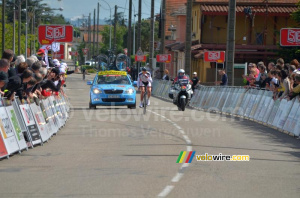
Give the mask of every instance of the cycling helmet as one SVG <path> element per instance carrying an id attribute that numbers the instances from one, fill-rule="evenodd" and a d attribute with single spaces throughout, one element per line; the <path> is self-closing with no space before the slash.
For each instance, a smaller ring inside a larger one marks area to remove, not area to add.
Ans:
<path id="1" fill-rule="evenodd" d="M 181 69 L 178 70 L 178 75 L 181 73 L 185 74 L 185 70 Z"/>
<path id="2" fill-rule="evenodd" d="M 144 67 L 142 67 L 142 71 L 146 71 L 148 70 Z"/>

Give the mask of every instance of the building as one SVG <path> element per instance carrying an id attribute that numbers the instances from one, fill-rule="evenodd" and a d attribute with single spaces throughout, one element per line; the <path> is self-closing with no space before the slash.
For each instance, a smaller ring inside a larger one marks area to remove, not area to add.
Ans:
<path id="1" fill-rule="evenodd" d="M 279 42 L 279 33 L 281 28 L 290 27 L 296 27 L 296 22 L 292 20 L 290 15 L 297 10 L 297 6 L 298 0 L 237 0 L 236 11 L 236 44 L 235 63 L 256 62 L 263 61 L 266 63 L 271 60 L 278 58 Z M 193 34 L 192 59 L 192 71 L 196 71 L 200 73 L 201 82 L 215 82 L 215 73 L 216 63 L 208 63 L 203 61 L 203 55 L 205 50 L 226 51 L 227 29 L 228 7 L 228 0 L 195 0 L 192 12 L 192 30 Z M 166 46 L 166 49 L 173 51 L 179 48 L 180 51 L 184 52 L 184 41 L 177 43 L 174 40 L 172 48 Z M 238 79 L 242 71 L 237 70 L 236 74 Z M 182 28 L 177 26 L 177 30 Z"/>

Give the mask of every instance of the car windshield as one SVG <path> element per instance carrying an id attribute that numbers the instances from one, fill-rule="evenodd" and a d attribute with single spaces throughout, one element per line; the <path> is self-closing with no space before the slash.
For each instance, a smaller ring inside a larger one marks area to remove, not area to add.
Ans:
<path id="1" fill-rule="evenodd" d="M 121 75 L 99 75 L 97 81 L 98 84 L 116 84 L 129 85 L 130 83 L 130 82 L 127 76 Z"/>

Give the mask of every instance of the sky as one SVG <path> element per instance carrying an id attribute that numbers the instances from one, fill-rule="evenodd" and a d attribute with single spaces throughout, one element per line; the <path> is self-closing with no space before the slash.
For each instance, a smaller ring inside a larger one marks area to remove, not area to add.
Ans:
<path id="1" fill-rule="evenodd" d="M 100 4 L 100 19 L 109 18 L 110 14 L 109 6 L 105 2 L 101 0 L 68 0 L 43 0 L 43 2 L 48 4 L 52 8 L 59 8 L 61 7 L 65 10 L 61 11 L 55 11 L 55 13 L 61 13 L 66 18 L 77 20 L 78 17 L 82 18 L 82 14 L 83 15 L 87 16 L 90 12 L 93 19 L 93 13 L 95 8 L 97 9 L 97 5 L 98 1 Z M 128 18 L 128 14 L 129 0 L 106 0 L 112 9 L 111 12 L 113 16 L 115 4 L 116 5 L 124 8 L 118 8 L 118 12 L 125 12 L 125 18 Z M 142 18 L 149 18 L 151 13 L 151 0 L 142 0 Z M 155 0 L 155 13 L 160 13 L 160 8 L 161 0 Z M 138 0 L 132 0 L 135 7 L 135 12 L 138 13 Z M 96 14 L 98 13 L 96 9 Z M 137 21 L 137 16 L 136 19 Z"/>

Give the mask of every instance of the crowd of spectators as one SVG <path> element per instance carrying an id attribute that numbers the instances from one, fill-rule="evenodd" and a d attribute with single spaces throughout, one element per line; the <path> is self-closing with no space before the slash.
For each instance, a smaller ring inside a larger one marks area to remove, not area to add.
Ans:
<path id="1" fill-rule="evenodd" d="M 33 100 L 39 106 L 39 100 L 50 96 L 53 94 L 58 94 L 65 82 L 65 73 L 73 73 L 68 70 L 67 64 L 59 61 L 57 59 L 51 60 L 52 59 L 45 60 L 45 51 L 42 49 L 39 50 L 36 55 L 32 55 L 26 59 L 23 55 L 15 56 L 12 50 L 8 49 L 4 51 L 0 60 L 0 93 L 1 97 L 5 97 L 9 100 L 14 100 L 17 96 L 23 104 L 25 100 L 30 103 L 30 100 Z"/>
<path id="2" fill-rule="evenodd" d="M 268 90 L 273 92 L 273 96 L 274 100 L 279 99 L 286 99 L 290 100 L 300 94 L 300 66 L 299 62 L 295 59 L 289 63 L 285 63 L 283 59 L 279 58 L 276 62 L 277 63 L 271 62 L 267 65 L 267 68 L 263 62 L 258 62 L 257 64 L 253 63 L 249 63 L 248 67 L 249 75 L 243 75 L 243 78 L 246 85 L 245 87 L 248 88 L 258 87 L 259 88 Z"/>

